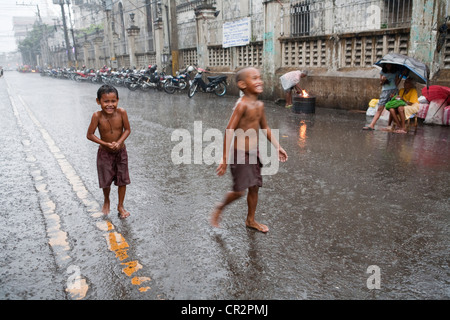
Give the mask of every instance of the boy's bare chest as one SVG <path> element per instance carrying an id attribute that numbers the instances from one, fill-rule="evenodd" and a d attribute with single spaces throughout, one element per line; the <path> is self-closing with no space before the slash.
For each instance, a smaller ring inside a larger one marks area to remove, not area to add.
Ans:
<path id="1" fill-rule="evenodd" d="M 101 117 L 99 120 L 99 130 L 105 133 L 113 133 L 118 131 L 122 131 L 123 124 L 121 115 L 115 115 L 112 117 Z"/>
<path id="2" fill-rule="evenodd" d="M 242 118 L 243 121 L 248 122 L 259 122 L 260 119 L 262 115 L 262 111 L 261 108 L 255 107 L 250 107 L 248 108 L 247 108 Z"/>

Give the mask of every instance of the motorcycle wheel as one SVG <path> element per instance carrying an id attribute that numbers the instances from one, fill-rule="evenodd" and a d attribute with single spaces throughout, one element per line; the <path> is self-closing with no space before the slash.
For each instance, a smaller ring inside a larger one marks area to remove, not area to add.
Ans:
<path id="1" fill-rule="evenodd" d="M 190 88 L 189 87 L 188 94 L 189 98 L 192 98 L 195 94 L 197 90 L 198 84 L 199 83 L 193 83 Z"/>
<path id="2" fill-rule="evenodd" d="M 139 86 L 141 90 L 145 92 L 150 90 L 151 87 L 147 84 L 141 83 Z"/>
<path id="3" fill-rule="evenodd" d="M 225 94 L 227 90 L 226 84 L 223 82 L 221 82 L 215 86 L 214 91 L 214 92 L 217 96 L 221 96 L 225 95 Z"/>
<path id="4" fill-rule="evenodd" d="M 184 80 L 180 80 L 179 85 L 179 89 L 182 90 L 186 89 L 187 85 L 187 84 Z"/>
<path id="5" fill-rule="evenodd" d="M 74 77 L 75 81 L 79 82 L 83 81 L 82 80 L 81 76 L 78 75 Z"/>
<path id="6" fill-rule="evenodd" d="M 134 91 L 138 89 L 138 85 L 137 83 L 129 82 L 125 82 L 125 85 L 129 90 Z"/>
<path id="7" fill-rule="evenodd" d="M 175 91 L 175 89 L 171 82 L 172 81 L 166 81 L 164 84 L 164 90 L 166 93 L 173 94 Z"/>

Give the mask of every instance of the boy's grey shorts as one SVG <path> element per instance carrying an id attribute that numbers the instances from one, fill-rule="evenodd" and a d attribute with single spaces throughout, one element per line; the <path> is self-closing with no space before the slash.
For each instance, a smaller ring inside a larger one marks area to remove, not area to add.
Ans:
<path id="1" fill-rule="evenodd" d="M 391 95 L 394 94 L 394 95 L 398 93 L 398 89 L 392 89 L 390 90 L 384 90 L 381 92 L 378 104 L 378 106 L 385 106 L 385 104 L 391 100 Z"/>

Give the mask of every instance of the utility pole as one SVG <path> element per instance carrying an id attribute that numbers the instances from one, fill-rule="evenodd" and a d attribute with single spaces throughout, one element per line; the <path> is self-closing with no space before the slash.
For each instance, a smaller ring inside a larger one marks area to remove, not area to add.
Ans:
<path id="1" fill-rule="evenodd" d="M 71 16 L 70 9 L 70 1 L 68 0 L 67 3 L 69 16 L 69 20 L 71 27 L 70 29 L 72 37 L 73 45 L 74 60 L 75 62 L 76 67 L 78 67 L 78 61 L 76 44 L 74 32 L 74 28 Z"/>
<path id="2" fill-rule="evenodd" d="M 67 27 L 65 14 L 64 5 L 65 0 L 53 0 L 54 5 L 55 4 L 59 4 L 61 7 L 62 18 L 63 24 L 64 34 L 66 46 L 67 53 L 68 57 L 69 64 L 71 67 L 72 61 L 72 57 L 69 40 L 68 31 Z"/>
<path id="3" fill-rule="evenodd" d="M 169 1 L 170 21 L 170 43 L 169 43 L 171 51 L 172 61 L 172 75 L 176 76 L 176 73 L 179 69 L 179 60 L 178 37 L 178 25 L 177 20 L 176 1 Z"/>
<path id="4" fill-rule="evenodd" d="M 41 19 L 39 5 L 36 5 L 37 8 L 37 13 L 39 20 L 40 23 L 42 23 L 42 17 Z M 24 2 L 20 3 L 17 3 L 16 1 L 16 5 L 21 6 L 35 6 L 35 5 L 30 3 L 31 4 L 25 4 Z"/>
<path id="5" fill-rule="evenodd" d="M 106 0 L 103 2 L 106 13 L 106 15 L 107 21 L 105 30 L 107 34 L 107 40 L 109 51 L 110 63 L 110 67 L 113 68 L 117 68 L 117 63 L 114 50 L 113 38 L 112 21 L 112 13 L 113 5 L 112 0 Z"/>

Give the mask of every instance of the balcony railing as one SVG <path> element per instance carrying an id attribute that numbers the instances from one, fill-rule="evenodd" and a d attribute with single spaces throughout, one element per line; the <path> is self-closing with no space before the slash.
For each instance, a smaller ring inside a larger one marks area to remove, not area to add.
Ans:
<path id="1" fill-rule="evenodd" d="M 412 11 L 412 0 L 349 0 L 345 1 L 317 0 L 291 0 L 290 6 L 291 30 L 291 36 L 302 36 L 357 32 L 363 31 L 396 28 L 406 28 L 410 26 Z"/>

